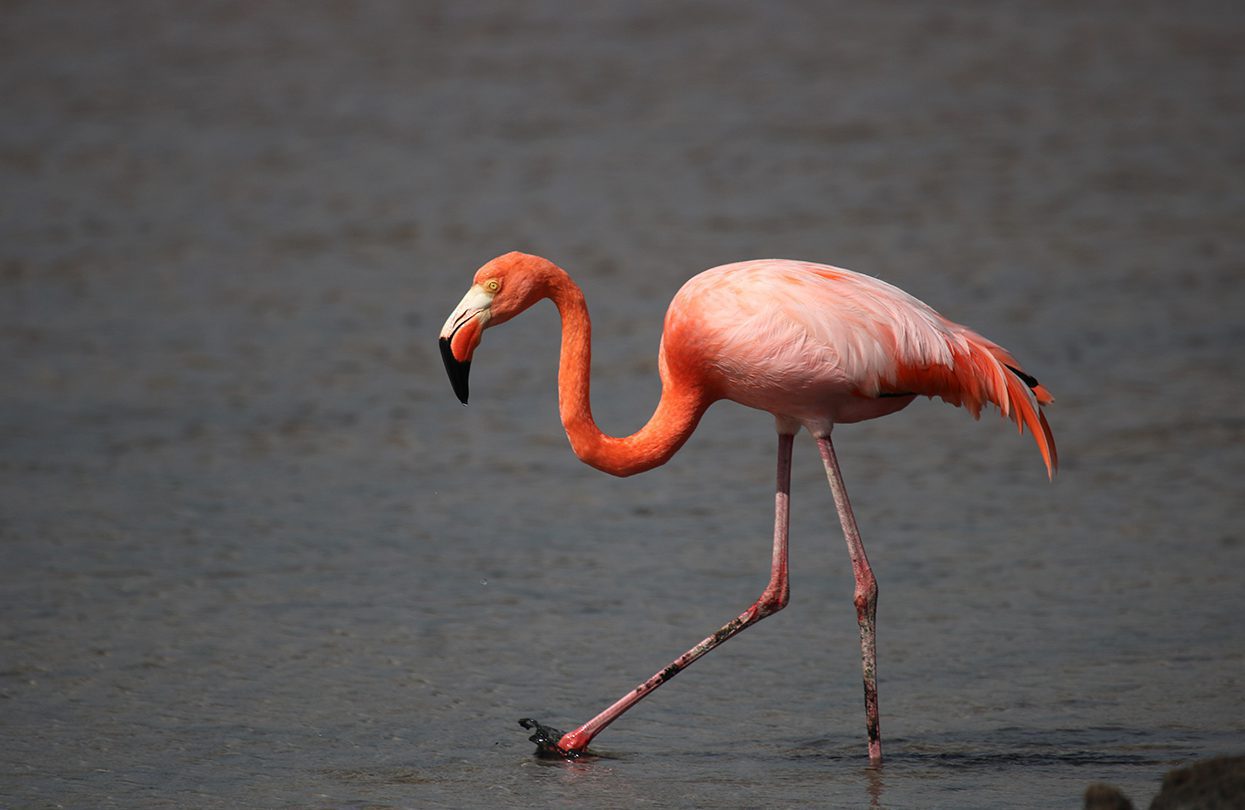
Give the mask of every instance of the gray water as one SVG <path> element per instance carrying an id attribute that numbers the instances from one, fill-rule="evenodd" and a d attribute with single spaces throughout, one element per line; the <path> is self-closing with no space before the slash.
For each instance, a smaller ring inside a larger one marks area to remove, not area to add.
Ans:
<path id="1" fill-rule="evenodd" d="M 0 30 L 0 550 L 0 805 L 11 807 L 296 807 L 671 806 L 1076 807 L 1090 781 L 1115 782 L 1144 807 L 1168 767 L 1245 748 L 1245 522 L 1241 517 L 1245 283 L 1245 10 L 1233 3 L 377 3 L 6 3 Z M 815 259 L 883 276 L 1010 348 L 1058 397 L 1050 413 L 1064 463 L 1052 485 L 1029 438 L 1001 420 L 923 401 L 894 417 L 839 429 L 835 438 L 880 587 L 879 665 L 885 765 L 867 763 L 850 567 L 814 446 L 796 444 L 791 606 L 694 665 L 596 739 L 597 758 L 572 764 L 535 759 L 518 717 L 574 727 L 748 605 L 767 579 L 775 444 L 770 417 L 723 402 L 670 465 L 620 480 L 582 466 L 569 451 L 556 414 L 557 313 L 546 304 L 485 337 L 473 367 L 471 406 L 453 399 L 435 347 L 436 332 L 479 264 L 511 248 L 541 253 L 566 266 L 584 287 L 595 318 L 594 408 L 605 429 L 624 434 L 644 423 L 657 399 L 655 352 L 664 308 L 685 277 L 717 263 L 763 255 Z"/>

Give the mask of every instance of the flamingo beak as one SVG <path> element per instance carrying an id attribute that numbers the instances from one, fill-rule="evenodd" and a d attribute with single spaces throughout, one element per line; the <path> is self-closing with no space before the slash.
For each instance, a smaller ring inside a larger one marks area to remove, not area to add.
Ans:
<path id="1" fill-rule="evenodd" d="M 439 343 L 444 364 L 454 392 L 462 404 L 467 404 L 469 393 L 468 381 L 470 368 L 470 361 L 459 362 L 453 355 L 450 339 L 440 338 Z"/>
<path id="2" fill-rule="evenodd" d="M 439 346 L 446 370 L 454 393 L 463 404 L 467 404 L 469 393 L 468 381 L 472 355 L 480 341 L 482 332 L 490 318 L 490 307 L 493 295 L 476 285 L 471 288 L 446 321 L 439 336 Z"/>

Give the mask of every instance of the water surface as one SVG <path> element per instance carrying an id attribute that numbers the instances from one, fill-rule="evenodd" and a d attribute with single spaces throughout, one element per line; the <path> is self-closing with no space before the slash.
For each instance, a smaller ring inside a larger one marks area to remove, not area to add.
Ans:
<path id="1" fill-rule="evenodd" d="M 0 804 L 19 807 L 840 806 L 911 807 L 1074 807 L 1089 781 L 1110 780 L 1144 804 L 1169 766 L 1245 749 L 1241 376 L 1245 302 L 1242 12 L 1217 3 L 1091 5 L 634 3 L 599 10 L 558 3 L 161 4 L 10 3 L 0 38 L 5 112 L 0 124 L 0 336 L 5 382 L 0 419 Z M 606 430 L 634 431 L 657 402 L 655 351 L 664 307 L 685 277 L 712 264 L 766 255 L 819 259 L 882 276 L 1009 347 L 1051 389 L 1063 470 L 1049 485 L 1032 442 L 990 413 L 978 423 L 938 402 L 835 434 L 879 587 L 879 663 L 885 766 L 867 767 L 850 568 L 814 447 L 805 438 L 795 449 L 791 606 L 696 664 L 597 738 L 598 758 L 571 764 L 534 759 L 519 716 L 571 728 L 749 605 L 767 578 L 775 441 L 767 415 L 719 404 L 669 466 L 623 481 L 584 468 L 569 452 L 556 415 L 557 313 L 546 304 L 485 338 L 473 370 L 471 407 L 456 403 L 440 366 L 435 333 L 479 264 L 510 248 L 541 252 L 566 266 L 584 286 L 595 318 L 594 409 Z"/>

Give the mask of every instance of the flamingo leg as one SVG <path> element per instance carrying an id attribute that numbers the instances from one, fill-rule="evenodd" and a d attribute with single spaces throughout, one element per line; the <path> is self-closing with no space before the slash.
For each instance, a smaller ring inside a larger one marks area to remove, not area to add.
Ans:
<path id="1" fill-rule="evenodd" d="M 788 562 L 789 508 L 793 433 L 779 433 L 775 506 L 775 525 L 770 579 L 766 588 L 753 605 L 628 693 L 595 717 L 572 731 L 561 735 L 556 731 L 528 719 L 519 721 L 525 728 L 536 729 L 536 734 L 531 739 L 545 752 L 572 758 L 579 756 L 593 738 L 636 703 L 705 654 L 753 624 L 785 607 L 789 600 Z"/>
<path id="2" fill-rule="evenodd" d="M 876 609 L 878 588 L 875 577 L 869 564 L 843 480 L 835 452 L 829 435 L 816 437 L 847 544 L 855 581 L 854 599 L 861 642 L 863 676 L 869 755 L 871 761 L 878 764 L 881 760 L 881 745 L 876 675 Z"/>

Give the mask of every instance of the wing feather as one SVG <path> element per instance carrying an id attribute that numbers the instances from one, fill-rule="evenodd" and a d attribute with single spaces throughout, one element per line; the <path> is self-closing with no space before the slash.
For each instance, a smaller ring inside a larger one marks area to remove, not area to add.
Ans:
<path id="1" fill-rule="evenodd" d="M 788 398 L 799 392 L 820 392 L 825 396 L 878 397 L 884 395 L 918 395 L 938 397 L 979 417 L 984 405 L 993 404 L 1022 431 L 1029 428 L 1051 476 L 1058 465 L 1054 439 L 1040 406 L 1054 401 L 1049 392 L 1026 372 L 1009 352 L 966 327 L 946 319 L 922 301 L 879 279 L 832 266 L 788 260 L 757 260 L 718 267 L 694 277 L 676 298 L 671 313 L 694 312 L 710 346 L 704 350 L 707 362 L 715 364 L 745 404 L 767 401 L 762 394 L 750 399 L 747 388 L 765 389 Z"/>

